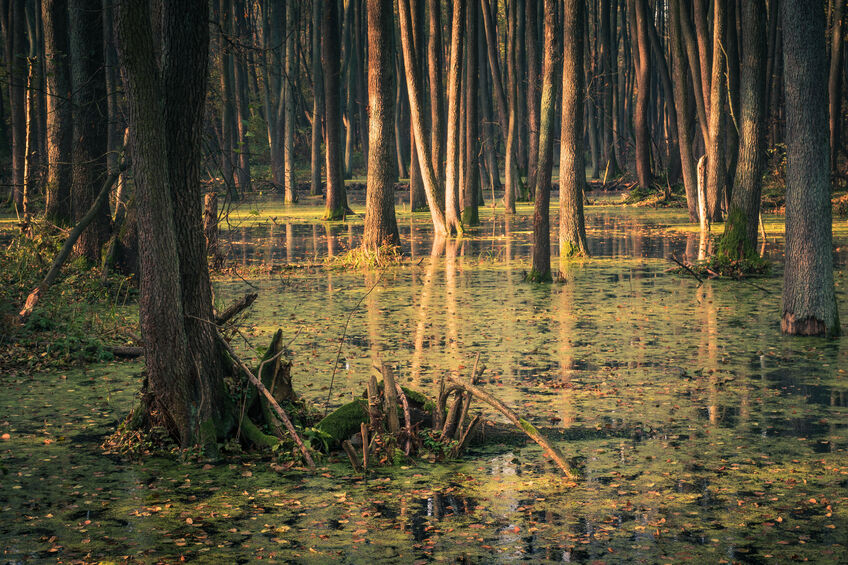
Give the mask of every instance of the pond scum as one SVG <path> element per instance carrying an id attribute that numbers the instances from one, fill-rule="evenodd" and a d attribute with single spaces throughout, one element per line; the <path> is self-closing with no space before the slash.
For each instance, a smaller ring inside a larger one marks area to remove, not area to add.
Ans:
<path id="1" fill-rule="evenodd" d="M 74 266 L 43 300 L 41 326 L 3 336 L 0 405 L 0 545 L 4 562 L 122 563 L 373 562 L 420 563 L 434 562 L 763 563 L 848 561 L 848 358 L 845 340 L 781 338 L 777 326 L 780 304 L 780 220 L 765 218 L 772 269 L 754 285 L 719 279 L 702 281 L 672 272 L 671 256 L 692 258 L 699 245 L 680 211 L 593 205 L 586 210 L 591 260 L 562 266 L 562 283 L 538 286 L 524 284 L 531 236 L 527 205 L 510 221 L 481 208 L 483 225 L 462 239 L 433 245 L 426 215 L 399 214 L 403 257 L 367 270 L 325 265 L 325 260 L 357 247 L 363 226 L 355 217 L 344 224 L 322 224 L 309 209 L 300 216 L 259 202 L 256 214 L 233 215 L 233 228 L 220 234 L 230 265 L 215 281 L 216 302 L 223 306 L 251 291 L 259 294 L 230 343 L 252 368 L 279 327 L 291 361 L 292 386 L 320 415 L 362 397 L 375 367 L 385 361 L 401 385 L 437 398 L 442 374 L 469 376 L 477 353 L 487 366 L 479 384 L 517 412 L 562 451 L 581 477 L 569 486 L 536 444 L 517 433 L 492 435 L 454 459 L 431 448 L 426 458 L 395 457 L 391 463 L 357 472 L 342 450 L 318 460 L 315 474 L 291 460 L 284 448 L 273 456 L 232 449 L 222 461 L 208 462 L 200 452 L 176 458 L 160 451 L 129 458 L 100 448 L 136 402 L 142 365 L 137 360 L 114 360 L 109 346 L 133 341 L 134 295 L 116 280 L 106 295 L 75 297 L 69 285 L 84 284 L 86 274 Z M 845 304 L 847 226 L 835 223 L 836 288 L 840 307 Z M 507 421 L 477 401 L 470 410 L 500 425 Z M 62 347 L 55 346 L 65 328 L 71 328 Z"/>

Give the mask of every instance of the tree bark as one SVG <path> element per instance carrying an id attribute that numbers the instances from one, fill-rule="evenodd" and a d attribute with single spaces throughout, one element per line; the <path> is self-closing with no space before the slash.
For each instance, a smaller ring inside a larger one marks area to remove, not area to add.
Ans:
<path id="1" fill-rule="evenodd" d="M 833 6 L 831 37 L 831 51 L 828 83 L 829 101 L 830 154 L 831 172 L 836 173 L 838 169 L 838 155 L 841 144 L 842 96 L 842 63 L 844 47 L 843 34 L 843 20 L 844 0 L 836 0 L 832 2 Z"/>
<path id="2" fill-rule="evenodd" d="M 536 185 L 540 117 L 539 116 L 540 92 L 537 45 L 538 41 L 538 0 L 525 0 L 525 30 L 527 82 L 526 96 L 528 129 L 528 138 L 527 185 L 530 196 L 535 193 Z"/>
<path id="3" fill-rule="evenodd" d="M 431 134 L 431 141 L 433 164 L 434 169 L 439 177 L 440 181 L 444 182 L 444 165 L 445 109 L 443 79 L 442 71 L 444 62 L 443 57 L 441 10 L 441 0 L 428 0 L 428 20 L 429 24 L 428 45 L 428 61 L 430 96 Z"/>
<path id="4" fill-rule="evenodd" d="M 313 100 L 311 142 L 311 184 L 310 195 L 315 196 L 321 194 L 321 148 L 323 113 L 323 75 L 321 63 L 322 35 L 320 31 L 322 7 L 322 0 L 313 0 L 312 5 L 312 66 Z"/>
<path id="5" fill-rule="evenodd" d="M 550 195 L 553 155 L 554 126 L 556 102 L 556 75 L 558 63 L 557 56 L 557 19 L 556 0 L 544 0 L 544 44 L 539 137 L 537 145 L 539 153 L 538 158 L 537 184 L 534 203 L 532 267 L 528 279 L 538 282 L 552 281 L 550 259 Z"/>
<path id="6" fill-rule="evenodd" d="M 783 0 L 781 4 L 784 41 L 784 60 L 787 158 L 786 191 L 786 261 L 784 275 L 782 330 L 786 334 L 836 336 L 841 332 L 834 286 L 832 245 L 831 192 L 827 122 L 827 96 L 823 87 L 827 79 L 826 57 L 824 36 L 825 18 L 821 2 L 813 6 L 802 0 Z"/>
<path id="7" fill-rule="evenodd" d="M 394 99 L 392 37 L 393 29 L 392 0 L 367 0 L 368 67 L 369 141 L 367 180 L 366 211 L 363 246 L 374 249 L 384 245 L 399 246 L 400 242 L 394 206 L 394 183 L 395 175 L 393 159 L 394 143 Z"/>
<path id="8" fill-rule="evenodd" d="M 288 1 L 286 5 L 286 24 L 285 31 L 286 35 L 285 50 L 285 89 L 284 158 L 284 203 L 293 203 L 298 201 L 295 172 L 294 134 L 295 126 L 295 92 L 293 86 L 295 72 L 297 68 L 297 54 L 295 50 L 295 38 L 298 33 L 294 10 L 294 2 Z"/>
<path id="9" fill-rule="evenodd" d="M 635 18 L 637 26 L 636 35 L 636 41 L 638 45 L 637 72 L 637 83 L 636 104 L 634 116 L 634 125 L 636 140 L 636 169 L 639 186 L 643 188 L 649 188 L 651 181 L 651 163 L 650 140 L 648 121 L 648 111 L 650 88 L 650 52 L 647 25 L 647 0 L 634 0 L 631 4 L 631 9 L 635 10 Z"/>
<path id="10" fill-rule="evenodd" d="M 459 198 L 460 194 L 460 165 L 462 160 L 460 153 L 461 115 L 460 92 L 462 84 L 461 76 L 463 55 L 463 36 L 465 4 L 461 0 L 453 1 L 450 61 L 448 83 L 448 102 L 447 125 L 445 199 L 445 219 L 448 232 L 455 229 L 458 233 L 462 233 Z"/>
<path id="11" fill-rule="evenodd" d="M 340 64 L 339 23 L 338 3 L 332 0 L 325 0 L 322 24 L 322 60 L 324 76 L 325 124 L 326 169 L 325 220 L 342 220 L 346 216 L 347 200 L 343 178 L 341 136 Z"/>
<path id="12" fill-rule="evenodd" d="M 582 119 L 585 92 L 583 66 L 583 29 L 584 5 L 583 0 L 565 0 L 565 8 L 563 34 L 562 118 L 560 141 L 560 173 L 559 178 L 560 212 L 559 241 L 561 259 L 571 257 L 588 255 L 583 207 L 583 193 L 585 182 L 584 149 Z"/>
<path id="13" fill-rule="evenodd" d="M 730 0 L 714 0 L 713 25 L 713 48 L 712 61 L 711 104 L 708 116 L 709 122 L 709 136 L 707 168 L 707 181 L 706 190 L 708 206 L 708 211 L 711 221 L 721 221 L 722 215 L 722 205 L 726 181 L 726 164 L 725 160 L 726 124 L 724 113 L 724 108 L 726 101 L 727 87 L 724 75 L 726 68 L 725 49 L 723 45 L 726 27 L 726 3 Z"/>
<path id="14" fill-rule="evenodd" d="M 670 40 L 672 56 L 672 70 L 674 97 L 674 110 L 677 114 L 678 145 L 680 153 L 682 173 L 690 222 L 697 222 L 699 218 L 696 173 L 696 163 L 692 150 L 693 138 L 688 125 L 691 111 L 689 91 L 687 87 L 687 61 L 683 41 L 680 17 L 679 0 L 671 0 L 669 5 L 670 19 Z"/>
<path id="15" fill-rule="evenodd" d="M 481 151 L 479 131 L 478 104 L 478 51 L 480 38 L 479 29 L 479 6 L 474 2 L 469 2 L 466 11 L 466 79 L 464 87 L 465 91 L 466 106 L 464 123 L 460 116 L 460 128 L 465 128 L 465 180 L 463 193 L 462 226 L 479 226 L 478 197 L 480 189 L 479 158 Z"/>

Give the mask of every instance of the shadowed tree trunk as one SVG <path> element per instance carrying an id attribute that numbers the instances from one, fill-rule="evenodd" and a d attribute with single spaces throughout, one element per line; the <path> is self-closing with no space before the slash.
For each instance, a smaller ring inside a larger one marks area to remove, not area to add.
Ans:
<path id="1" fill-rule="evenodd" d="M 443 80 L 443 52 L 442 37 L 441 0 L 428 0 L 428 20 L 429 24 L 428 45 L 428 61 L 430 96 L 431 134 L 431 141 L 433 164 L 434 169 L 442 182 L 444 181 L 444 147 L 445 127 L 444 122 L 445 110 Z"/>
<path id="2" fill-rule="evenodd" d="M 649 188 L 651 181 L 650 140 L 648 122 L 648 111 L 650 88 L 650 52 L 647 25 L 647 0 L 635 0 L 629 5 L 635 12 L 636 28 L 636 42 L 639 48 L 636 55 L 637 81 L 636 104 L 634 115 L 634 125 L 636 140 L 636 169 L 639 186 L 643 188 Z"/>
<path id="3" fill-rule="evenodd" d="M 766 121 L 765 94 L 766 72 L 766 22 L 762 15 L 765 10 L 765 0 L 746 0 L 742 5 L 742 48 L 744 55 L 741 71 L 739 124 L 741 129 L 741 138 L 738 161 L 725 231 L 719 250 L 733 259 L 741 259 L 756 251 L 761 196 L 762 176 L 765 159 Z"/>
<path id="4" fill-rule="evenodd" d="M 464 120 L 460 116 L 460 128 L 465 128 L 465 180 L 463 194 L 462 226 L 479 226 L 478 197 L 480 189 L 479 160 L 481 149 L 479 133 L 478 104 L 478 53 L 480 37 L 479 30 L 479 6 L 474 2 L 470 2 L 466 10 L 466 81 L 464 86 L 466 105 Z"/>
<path id="5" fill-rule="evenodd" d="M 200 217 L 199 187 L 196 192 L 189 187 L 195 183 L 198 159 L 199 126 L 183 132 L 174 130 L 179 125 L 198 125 L 197 118 L 202 116 L 206 79 L 206 48 L 208 44 L 208 10 L 206 2 L 193 0 L 169 2 L 163 9 L 164 68 L 161 74 L 156 62 L 148 3 L 120 0 L 116 6 L 117 37 L 126 80 L 134 170 L 138 189 L 136 195 L 138 222 L 147 229 L 138 230 L 140 262 L 140 318 L 145 347 L 146 384 L 139 409 L 152 426 L 164 426 L 185 448 L 200 444 L 215 453 L 217 440 L 229 430 L 231 422 L 225 400 L 215 339 L 210 349 L 194 349 L 209 341 L 193 330 L 187 320 L 198 314 L 203 317 L 193 323 L 209 326 L 200 333 L 208 338 L 216 332 L 211 316 L 211 298 Z M 200 290 L 207 305 L 205 313 L 195 310 L 186 302 L 187 294 Z M 202 251 L 202 268 L 196 273 L 198 264 L 189 257 Z M 174 219 L 190 207 L 197 217 Z M 190 93 L 200 96 L 192 99 L 166 99 Z M 180 232 L 191 235 L 190 241 L 181 240 Z M 176 143 L 189 142 L 172 154 Z"/>
<path id="6" fill-rule="evenodd" d="M 412 63 L 405 63 L 406 73 L 412 72 L 416 74 L 416 79 L 419 84 L 424 84 L 423 72 L 421 68 L 424 63 L 424 0 L 409 0 L 411 19 L 411 38 L 414 56 Z M 409 134 L 410 158 L 409 175 L 410 197 L 410 210 L 415 211 L 422 211 L 426 209 L 428 202 L 423 177 L 423 173 L 417 150 L 414 131 L 410 127 Z M 425 94 L 422 90 L 421 96 L 422 112 L 426 110 L 426 101 Z M 445 175 L 440 173 L 437 177 L 441 178 Z"/>
<path id="7" fill-rule="evenodd" d="M 72 175 L 73 127 L 72 117 L 68 25 L 68 0 L 42 0 L 42 19 L 44 30 L 47 125 L 46 131 L 47 149 L 46 218 L 57 225 L 68 225 L 72 222 L 70 200 Z"/>
<path id="8" fill-rule="evenodd" d="M 706 192 L 708 207 L 708 211 L 711 221 L 721 221 L 722 215 L 722 204 L 726 181 L 726 165 L 725 161 L 726 125 L 724 110 L 727 93 L 727 84 L 725 80 L 726 62 L 725 49 L 723 45 L 726 29 L 726 3 L 730 0 L 714 0 L 713 25 L 713 49 L 712 60 L 711 103 L 708 115 L 709 123 L 709 137 L 707 167 L 707 179 Z"/>
<path id="9" fill-rule="evenodd" d="M 833 4 L 831 39 L 831 50 L 829 76 L 828 82 L 829 104 L 830 154 L 831 172 L 837 172 L 838 164 L 838 155 L 841 143 L 842 73 L 842 63 L 844 47 L 843 34 L 843 28 L 844 0 L 833 0 Z"/>
<path id="10" fill-rule="evenodd" d="M 547 282 L 552 280 L 550 261 L 550 193 L 553 158 L 553 149 L 556 95 L 557 45 L 557 19 L 556 0 L 544 0 L 544 37 L 540 124 L 538 144 L 538 158 L 537 187 L 535 193 L 533 224 L 533 248 L 532 267 L 527 279 L 537 282 Z"/>
<path id="11" fill-rule="evenodd" d="M 460 91 L 462 84 L 461 78 L 463 55 L 463 36 L 465 4 L 460 1 L 453 2 L 451 41 L 451 50 L 448 83 L 448 97 L 445 194 L 445 219 L 448 232 L 455 229 L 459 233 L 463 232 L 460 220 L 460 168 L 462 159 L 460 154 L 461 116 Z"/>
<path id="12" fill-rule="evenodd" d="M 690 6 L 688 0 L 670 0 L 679 13 L 681 36 L 684 43 L 690 70 L 690 75 L 692 83 L 695 102 L 695 108 L 703 140 L 704 146 L 709 145 L 709 124 L 706 107 L 709 102 L 709 95 L 705 98 L 704 91 L 701 80 L 701 66 L 697 42 L 689 21 Z"/>
<path id="13" fill-rule="evenodd" d="M 693 137 L 688 125 L 691 111 L 689 91 L 687 87 L 688 72 L 686 63 L 687 61 L 683 43 L 680 17 L 679 0 L 671 0 L 669 5 L 670 21 L 670 42 L 672 57 L 672 72 L 674 96 L 674 110 L 677 114 L 678 145 L 680 153 L 681 167 L 690 222 L 697 222 L 699 218 L 698 214 L 696 165 L 692 150 Z"/>
<path id="14" fill-rule="evenodd" d="M 25 180 L 26 140 L 26 94 L 27 72 L 26 58 L 27 50 L 25 0 L 9 0 L 8 5 L 8 18 L 6 27 L 7 53 L 8 57 L 7 68 L 9 75 L 9 97 L 12 155 L 12 164 L 11 178 L 12 182 L 11 199 L 19 212 L 23 213 L 23 204 Z"/>
<path id="15" fill-rule="evenodd" d="M 561 259 L 571 257 L 588 255 L 583 207 L 583 192 L 585 181 L 584 151 L 582 117 L 585 92 L 583 66 L 583 27 L 584 7 L 583 0 L 565 0 L 565 11 L 562 37 L 563 42 L 562 111 L 559 187 L 560 209 L 559 242 Z"/>
<path id="16" fill-rule="evenodd" d="M 283 78 L 285 85 L 285 97 L 284 102 L 285 106 L 284 159 L 284 199 L 286 203 L 295 203 L 298 199 L 295 174 L 294 151 L 295 107 L 295 91 L 293 87 L 294 76 L 297 65 L 294 39 L 297 34 L 297 24 L 294 11 L 294 2 L 288 1 L 285 8 L 286 16 L 286 27 L 285 58 L 286 72 Z"/>
<path id="17" fill-rule="evenodd" d="M 781 329 L 785 334 L 838 336 L 840 329 L 833 274 L 831 193 L 827 120 L 827 95 L 824 87 L 827 79 L 826 57 L 824 36 L 825 20 L 822 3 L 812 5 L 802 0 L 782 0 L 781 4 L 784 39 L 784 59 L 787 161 L 786 188 L 786 261 L 784 273 L 783 306 Z"/>
<path id="18" fill-rule="evenodd" d="M 342 169 L 340 78 L 339 12 L 338 3 L 332 0 L 323 1 L 324 12 L 322 23 L 322 54 L 324 81 L 326 169 L 325 220 L 341 220 L 345 217 L 347 202 Z"/>
<path id="19" fill-rule="evenodd" d="M 312 63 L 313 99 L 311 142 L 311 187 L 310 194 L 316 196 L 321 193 L 321 150 L 323 111 L 323 74 L 321 64 L 321 35 L 320 28 L 321 24 L 322 0 L 313 0 L 312 7 Z"/>
<path id="20" fill-rule="evenodd" d="M 528 128 L 528 143 L 527 186 L 531 197 L 534 193 L 536 188 L 536 175 L 538 154 L 539 104 L 540 91 L 537 46 L 538 38 L 538 0 L 525 0 L 525 35 L 527 68 L 527 89 L 526 96 Z"/>
<path id="21" fill-rule="evenodd" d="M 370 248 L 376 248 L 385 245 L 399 246 L 400 242 L 394 207 L 394 184 L 395 174 L 393 157 L 394 145 L 394 98 L 392 38 L 393 29 L 392 0 L 368 0 L 367 5 L 369 127 L 368 141 L 369 145 L 367 179 L 366 212 L 363 245 Z"/>
<path id="22" fill-rule="evenodd" d="M 102 6 L 101 0 L 71 0 L 69 4 L 72 65 L 73 103 L 75 108 L 74 121 L 72 204 L 75 222 L 80 220 L 92 205 L 106 176 L 106 157 L 108 137 L 108 114 L 104 65 Z M 110 218 L 108 205 L 105 201 L 97 215 L 80 237 L 75 247 L 76 252 L 95 264 L 99 262 L 101 249 L 108 236 Z"/>

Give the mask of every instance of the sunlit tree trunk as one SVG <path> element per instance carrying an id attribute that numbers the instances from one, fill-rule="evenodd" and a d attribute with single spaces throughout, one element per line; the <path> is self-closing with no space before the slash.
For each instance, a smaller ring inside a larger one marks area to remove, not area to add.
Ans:
<path id="1" fill-rule="evenodd" d="M 295 174 L 294 138 L 295 120 L 294 74 L 297 68 L 297 54 L 295 50 L 295 38 L 297 34 L 297 24 L 294 11 L 294 3 L 289 0 L 286 4 L 286 9 L 285 76 L 285 99 L 284 166 L 284 198 L 286 203 L 295 203 L 298 199 Z"/>
<path id="2" fill-rule="evenodd" d="M 312 63 L 313 99 L 311 141 L 311 185 L 310 194 L 316 196 L 321 193 L 321 149 L 323 114 L 323 74 L 321 64 L 321 26 L 322 0 L 313 0 L 312 5 Z"/>
<path id="3" fill-rule="evenodd" d="M 424 81 L 421 67 L 424 63 L 424 0 L 409 0 L 411 16 L 411 39 L 413 48 L 414 58 L 411 62 L 405 62 L 405 69 L 407 73 L 411 72 L 415 73 L 418 83 L 423 85 Z M 415 132 L 410 127 L 409 134 L 410 160 L 409 173 L 410 207 L 411 211 L 421 211 L 427 209 L 428 201 L 424 184 L 422 168 L 416 146 Z M 423 91 L 421 95 L 422 112 L 426 111 L 426 98 Z"/>
<path id="4" fill-rule="evenodd" d="M 428 16 L 429 30 L 427 47 L 428 51 L 428 69 L 429 73 L 431 141 L 433 164 L 434 170 L 441 181 L 445 181 L 444 168 L 445 108 L 443 82 L 443 66 L 444 62 L 442 38 L 441 5 L 441 0 L 428 0 Z"/>
<path id="5" fill-rule="evenodd" d="M 765 97 L 766 22 L 762 15 L 765 10 L 765 0 L 746 0 L 742 5 L 742 45 L 744 56 L 741 69 L 740 114 L 741 141 L 739 149 L 739 159 L 735 174 L 735 180 L 721 250 L 733 259 L 739 259 L 756 251 L 761 196 L 762 176 L 765 161 L 766 119 Z"/>
<path id="6" fill-rule="evenodd" d="M 384 244 L 398 246 L 400 242 L 394 207 L 394 183 L 395 175 L 393 158 L 394 144 L 393 106 L 394 102 L 392 46 L 393 20 L 392 0 L 367 0 L 367 7 L 369 123 L 366 211 L 363 245 L 370 248 L 377 248 Z"/>
<path id="7" fill-rule="evenodd" d="M 705 98 L 704 91 L 701 80 L 702 74 L 697 42 L 689 21 L 690 8 L 688 0 L 669 0 L 678 11 L 680 24 L 681 37 L 684 44 L 689 64 L 695 103 L 695 110 L 697 115 L 704 146 L 709 145 L 709 124 L 706 107 L 709 102 L 709 95 Z"/>
<path id="8" fill-rule="evenodd" d="M 540 79 L 538 65 L 538 51 L 537 47 L 538 35 L 538 0 L 525 0 L 525 29 L 527 84 L 526 95 L 528 130 L 528 136 L 527 185 L 530 196 L 534 194 L 536 187 L 536 176 L 538 153 L 539 115 Z"/>
<path id="9" fill-rule="evenodd" d="M 465 128 L 465 180 L 463 192 L 462 225 L 467 226 L 479 225 L 478 198 L 480 189 L 479 158 L 481 148 L 479 136 L 478 97 L 478 53 L 480 37 L 479 28 L 479 6 L 474 2 L 470 2 L 466 10 L 466 80 L 464 85 L 466 105 L 464 120 L 460 116 L 460 128 Z"/>
<path id="10" fill-rule="evenodd" d="M 708 117 L 709 121 L 709 136 L 707 168 L 707 180 L 706 191 L 708 207 L 708 213 L 712 221 L 720 221 L 722 216 L 722 204 L 726 180 L 725 146 L 726 140 L 726 122 L 724 112 L 727 94 L 727 84 L 725 80 L 726 62 L 725 49 L 723 45 L 726 27 L 726 0 L 714 0 L 713 25 L 713 47 L 712 62 L 711 101 Z"/>
<path id="11" fill-rule="evenodd" d="M 544 282 L 552 280 L 550 261 L 550 193 L 553 159 L 553 149 L 556 95 L 557 49 L 557 19 L 556 0 L 544 0 L 544 37 L 540 124 L 538 144 L 538 160 L 537 187 L 535 193 L 533 224 L 533 246 L 532 267 L 528 278 L 533 281 Z"/>
<path id="12" fill-rule="evenodd" d="M 672 56 L 672 71 L 674 98 L 674 110 L 677 114 L 678 144 L 680 155 L 682 173 L 690 222 L 697 222 L 699 218 L 698 213 L 698 205 L 696 171 L 696 164 L 692 151 L 693 137 L 688 125 L 690 118 L 691 107 L 689 97 L 687 61 L 682 36 L 680 17 L 679 0 L 671 0 L 669 5 L 670 21 L 670 41 Z"/>
<path id="13" fill-rule="evenodd" d="M 633 0 L 630 5 L 631 9 L 635 11 L 636 31 L 636 42 L 639 47 L 635 57 L 637 73 L 637 83 L 636 104 L 634 116 L 634 125 L 636 140 L 636 169 L 639 186 L 643 188 L 649 188 L 651 181 L 651 162 L 650 139 L 648 128 L 648 111 L 650 88 L 650 53 L 647 26 L 647 0 Z"/>
<path id="14" fill-rule="evenodd" d="M 332 0 L 323 1 L 324 14 L 322 21 L 322 59 L 324 79 L 326 170 L 325 220 L 342 220 L 345 216 L 347 205 L 347 199 L 344 184 L 342 167 L 341 124 L 340 75 L 339 14 L 338 3 Z"/>
<path id="15" fill-rule="evenodd" d="M 821 2 L 813 6 L 802 0 L 783 0 L 781 4 L 784 41 L 784 60 L 787 158 L 786 191 L 786 261 L 784 273 L 782 328 L 783 333 L 805 335 L 839 335 L 840 327 L 834 286 L 828 138 L 827 123 L 827 95 L 824 86 L 827 80 L 826 55 L 824 38 L 825 18 Z"/>
<path id="16" fill-rule="evenodd" d="M 559 189 L 560 199 L 560 214 L 559 241 L 561 258 L 588 255 L 583 207 L 583 192 L 585 181 L 584 150 L 582 119 L 585 90 L 583 68 L 583 27 L 584 7 L 583 0 L 565 0 L 565 11 L 562 37 L 563 42 L 562 110 Z"/>
<path id="17" fill-rule="evenodd" d="M 835 173 L 838 167 L 838 155 L 841 144 L 842 98 L 842 63 L 844 47 L 843 21 L 844 5 L 844 0 L 832 0 L 832 18 L 830 63 L 828 83 L 829 101 L 830 154 L 831 171 Z"/>
<path id="18" fill-rule="evenodd" d="M 463 36 L 465 4 L 461 1 L 455 1 L 453 5 L 450 61 L 448 83 L 448 97 L 446 163 L 445 200 L 445 219 L 448 232 L 455 230 L 461 233 L 459 194 L 460 196 L 460 166 L 461 162 L 460 153 L 461 115 L 460 92 L 462 84 L 461 76 L 463 53 Z"/>

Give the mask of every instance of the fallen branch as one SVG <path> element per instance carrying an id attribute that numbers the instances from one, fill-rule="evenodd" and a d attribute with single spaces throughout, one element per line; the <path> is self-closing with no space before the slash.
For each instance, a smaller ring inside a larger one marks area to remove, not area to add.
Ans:
<path id="1" fill-rule="evenodd" d="M 314 471 L 316 468 L 315 464 L 307 448 L 298 434 L 287 414 L 277 402 L 273 396 L 262 383 L 250 370 L 236 354 L 232 348 L 220 334 L 217 334 L 218 339 L 230 356 L 242 370 L 246 375 L 252 384 L 264 395 L 269 404 L 288 430 L 290 436 L 298 446 L 309 468 Z"/>
<path id="2" fill-rule="evenodd" d="M 682 268 L 689 272 L 699 283 L 703 284 L 703 279 L 694 271 L 687 265 L 678 260 L 675 255 L 672 254 L 670 257 L 672 260 Z"/>
<path id="3" fill-rule="evenodd" d="M 451 375 L 447 375 L 448 380 L 461 387 L 506 416 L 510 421 L 543 448 L 545 453 L 561 470 L 567 478 L 574 480 L 578 477 L 571 469 L 558 449 L 554 446 L 543 436 L 527 421 L 519 417 L 496 398 L 487 393 L 475 385 L 465 382 L 459 378 Z"/>
<path id="4" fill-rule="evenodd" d="M 63 265 L 69 256 L 75 244 L 81 235 L 97 215 L 101 207 L 105 205 L 110 189 L 126 168 L 126 163 L 122 163 L 118 170 L 109 175 L 92 205 L 83 217 L 71 232 L 60 251 L 54 259 L 46 275 L 39 285 L 29 294 L 22 309 L 19 313 L 19 319 L 24 320 L 30 315 L 42 296 L 53 283 L 57 277 Z"/>
<path id="5" fill-rule="evenodd" d="M 222 314 L 215 316 L 215 321 L 216 325 L 222 325 L 249 307 L 257 299 L 258 295 L 257 293 L 249 293 L 226 308 Z"/>

